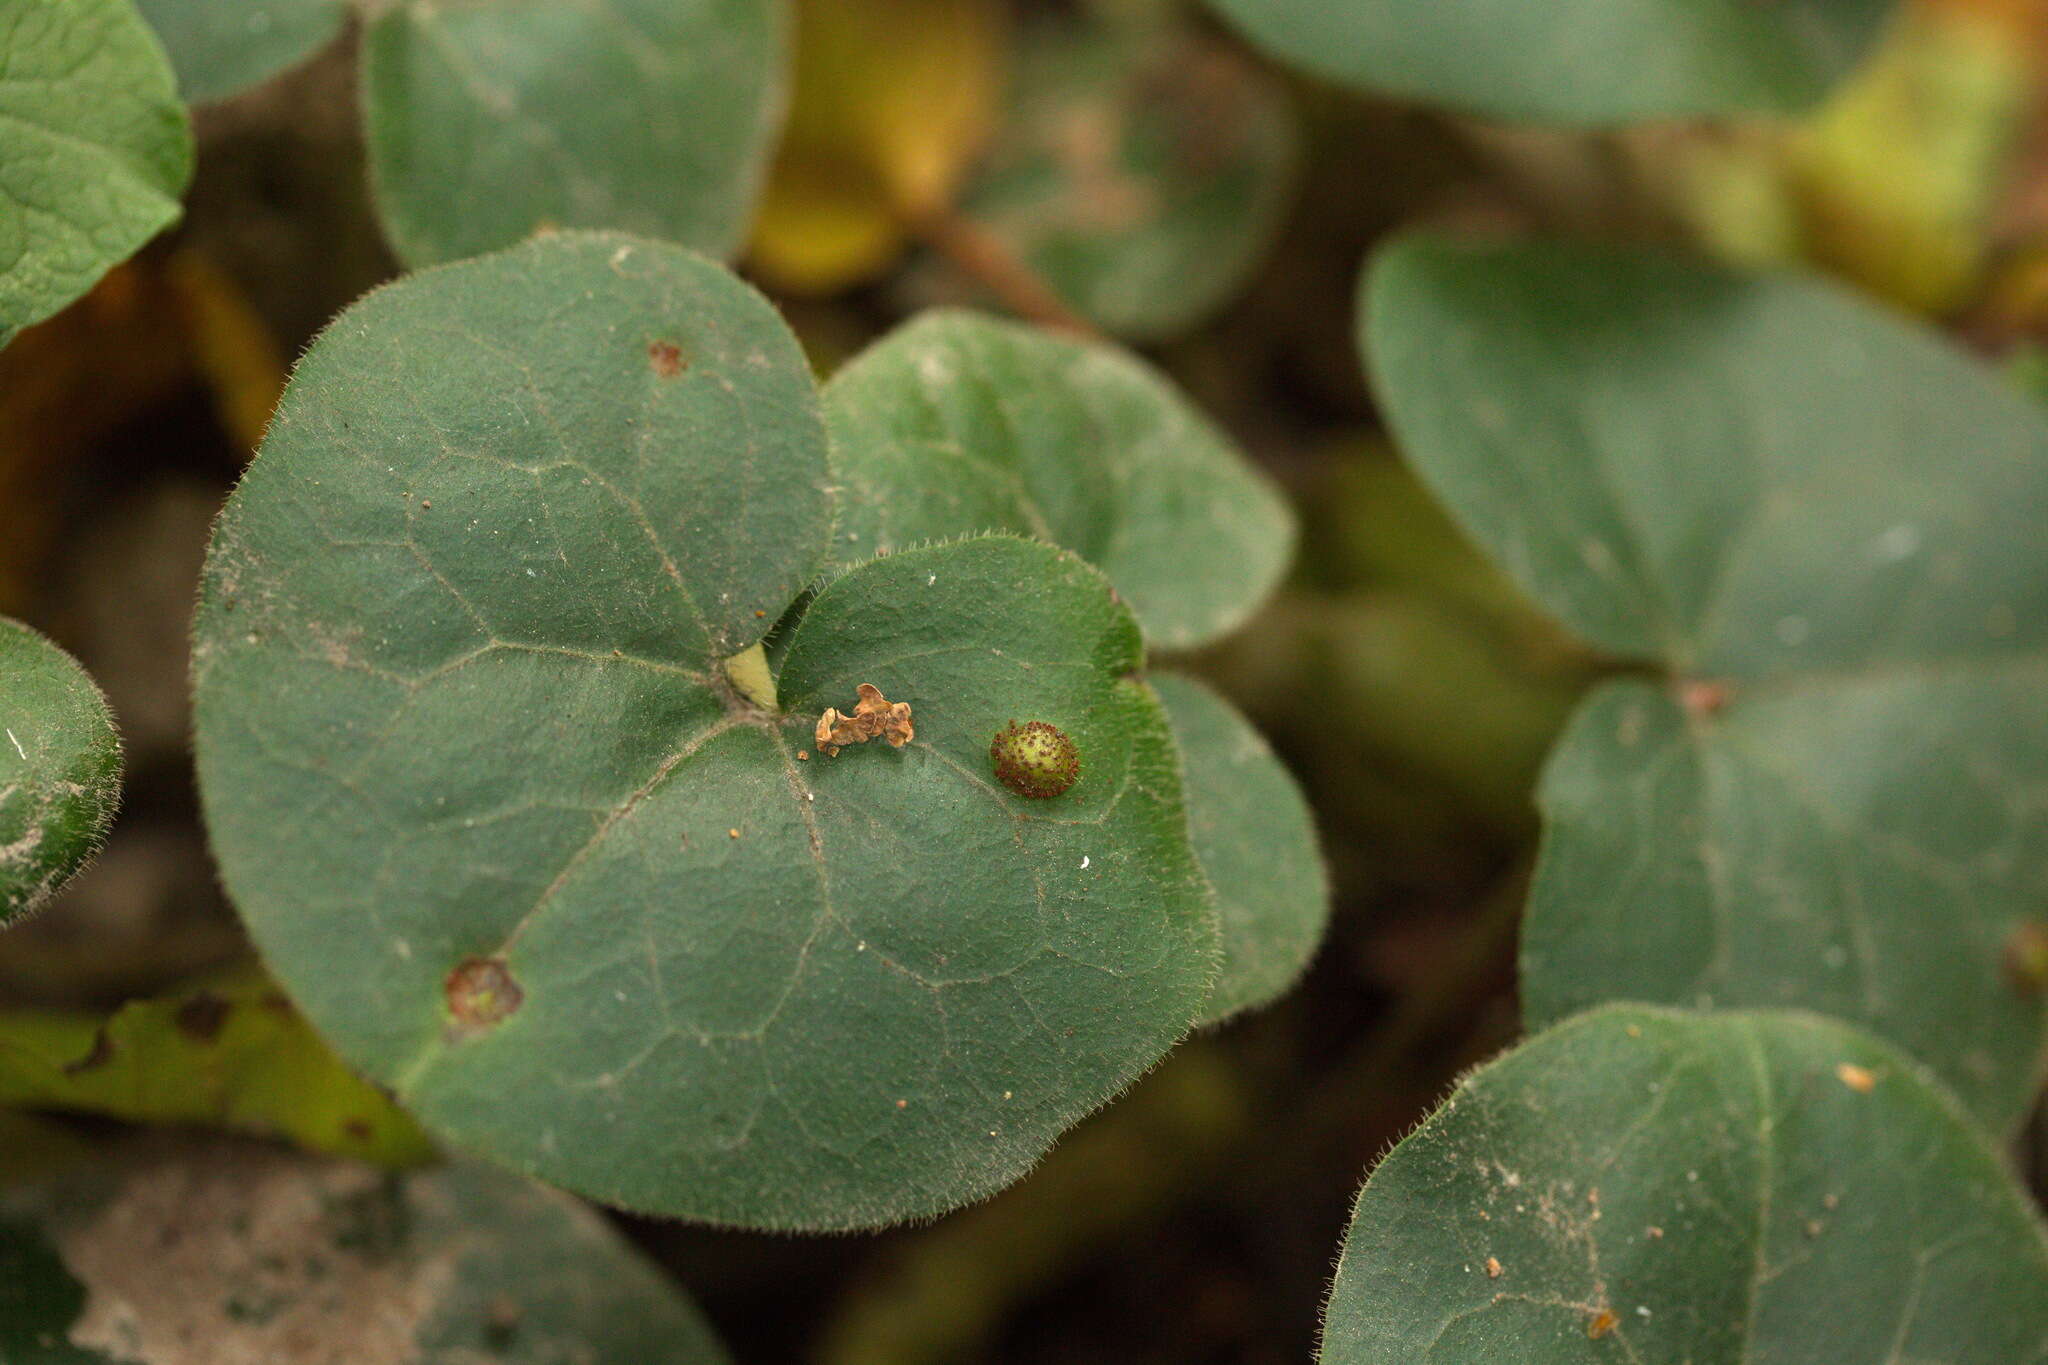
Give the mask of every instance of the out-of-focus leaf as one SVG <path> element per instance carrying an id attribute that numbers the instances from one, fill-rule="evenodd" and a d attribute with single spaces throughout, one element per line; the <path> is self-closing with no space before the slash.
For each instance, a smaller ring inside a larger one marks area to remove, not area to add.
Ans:
<path id="1" fill-rule="evenodd" d="M 278 341 L 230 279 L 203 257 L 190 251 L 177 253 L 166 266 L 168 281 L 178 301 L 192 365 L 211 393 L 222 428 L 243 452 L 253 454 L 282 392 L 286 376 Z"/>
<path id="2" fill-rule="evenodd" d="M 1991 246 L 1990 218 L 2037 97 L 2033 55 L 2020 50 L 2005 28 L 1953 7 L 1938 9 L 1914 6 L 1876 59 L 1792 137 L 1789 154 L 1810 259 L 1914 310 L 1942 313 L 1962 304 L 1978 285 Z"/>
<path id="3" fill-rule="evenodd" d="M 765 300 L 701 256 L 621 235 L 573 233 L 399 281 L 345 312 L 302 359 L 269 437 L 217 525 L 194 636 L 197 745 L 203 806 L 227 887 L 271 966 L 318 1027 L 441 1137 L 611 1202 L 702 1219 L 791 1228 L 851 1227 L 932 1214 L 1000 1189 L 1171 1046 L 1199 1012 L 1216 969 L 1214 912 L 1192 852 L 1166 715 L 1138 677 L 1143 638 L 1101 574 L 1055 547 L 999 535 L 910 550 L 855 566 L 814 593 L 780 654 L 779 713 L 738 697 L 722 665 L 766 635 L 827 565 L 832 517 L 827 437 L 805 358 Z M 1080 781 L 1055 800 L 1027 800 L 995 784 L 989 743 L 1010 719 L 1050 721 L 1080 746 Z M 914 709 L 915 740 L 822 752 L 812 735 L 825 709 L 851 709 L 863 682 Z"/>
<path id="4" fill-rule="evenodd" d="M 97 852 L 119 804 L 121 766 L 120 740 L 101 692 L 74 659 L 28 626 L 0 617 L 0 779 L 0 927 L 39 908 Z"/>
<path id="5" fill-rule="evenodd" d="M 1322 1364 L 1584 1365 L 1588 1362 L 1949 1362 L 1955 1365 L 2038 1365 L 2048 1354 L 2048 1245 L 2039 1219 L 2000 1158 L 1951 1097 L 1903 1055 L 1830 1019 L 1787 1013 L 1701 1014 L 1616 1005 L 1570 1019 L 1478 1071 L 1379 1165 L 1360 1196 L 1327 1309 Z"/>
<path id="6" fill-rule="evenodd" d="M 249 1144 L 176 1145 L 8 1199 L 12 1217 L 0 1225 L 0 1360 L 27 1365 L 211 1365 L 221 1362 L 347 1361 L 352 1365 L 723 1365 L 729 1358 L 694 1305 L 596 1213 L 565 1196 L 471 1164 L 401 1175 Z"/>
<path id="7" fill-rule="evenodd" d="M 1604 125 L 1645 118 L 1744 112 L 1792 112 L 1811 105 L 1860 58 L 1893 8 L 1893 0 L 1591 0 L 1370 0 L 1211 0 L 1212 5 L 1274 56 L 1346 85 L 1512 118 Z"/>
<path id="8" fill-rule="evenodd" d="M 1745 265 L 1816 263 L 1916 312 L 1950 312 L 1978 292 L 1994 245 L 1993 218 L 2033 101 L 2030 58 L 2008 27 L 1957 5 L 1910 4 L 1875 58 L 1809 119 L 1795 125 L 1640 131 L 1632 138 L 1641 165 L 1706 246 L 1725 259 Z"/>
<path id="9" fill-rule="evenodd" d="M 1544 246 L 1470 247 L 1419 238 L 1384 251 L 1371 274 L 1365 344 L 1395 435 L 1459 520 L 1531 593 L 1586 639 L 1673 675 L 1608 684 L 1587 701 L 1551 759 L 1540 794 L 1549 825 L 1524 936 L 1523 995 L 1530 1020 L 1542 1024 L 1606 999 L 1825 1010 L 1871 1028 L 1928 1061 L 1987 1124 L 2004 1131 L 2029 1107 L 2039 1080 L 2048 1001 L 2008 983 L 2002 961 L 2011 935 L 2040 918 L 2048 884 L 2048 690 L 2048 416 L 1940 340 L 1837 290 L 1785 275 L 1742 275 L 1658 253 Z"/>
<path id="10" fill-rule="evenodd" d="M 130 1003 L 107 1017 L 39 1011 L 0 1010 L 0 1106 L 97 1114 L 138 1123 L 211 1125 L 284 1137 L 305 1147 L 392 1165 L 414 1164 L 432 1157 L 432 1147 L 413 1123 L 384 1096 L 343 1067 L 266 977 L 249 967 L 196 983 L 159 999 Z"/>
<path id="11" fill-rule="evenodd" d="M 998 133 L 960 211 L 1001 242 L 1076 311 L 1109 333 L 1140 340 L 1170 336 L 1190 328 L 1227 300 L 1268 248 L 1289 200 L 1297 149 L 1295 122 L 1283 89 L 1232 48 L 1189 29 L 1145 23 L 1057 19 L 1035 25 L 1020 44 L 1011 94 Z"/>
<path id="12" fill-rule="evenodd" d="M 990 133 L 1002 82 L 1003 10 L 994 0 L 797 0 L 795 97 L 788 127 L 771 172 L 751 245 L 750 263 L 779 290 L 824 294 L 866 281 L 887 268 L 903 250 L 910 228 L 925 216 L 949 209 L 962 174 Z"/>
<path id="13" fill-rule="evenodd" d="M 1342 736 L 1415 776 L 1440 785 L 1499 827 L 1521 831 L 1533 822 L 1529 792 L 1547 750 L 1569 717 L 1588 679 L 1568 657 L 1547 657 L 1540 644 L 1516 638 L 1510 625 L 1475 619 L 1438 599 L 1412 590 L 1389 589 L 1318 600 L 1309 623 L 1316 649 L 1315 674 L 1321 681 L 1312 702 L 1332 737 Z"/>
<path id="14" fill-rule="evenodd" d="M 429 0 L 397 0 L 369 23 L 364 46 L 362 87 L 373 185 L 388 238 L 398 255 L 413 267 L 507 247 L 545 228 L 608 228 L 637 232 L 724 257 L 744 239 L 784 103 L 782 0 L 606 0 L 601 4 L 519 0 L 449 5 Z"/>
<path id="15" fill-rule="evenodd" d="M 140 10 L 168 49 L 184 99 L 201 104 L 231 95 L 303 60 L 339 32 L 347 13 L 346 0 L 137 0 Z"/>
<path id="16" fill-rule="evenodd" d="M 904 1238 L 875 1259 L 874 1269 L 856 1281 L 820 1332 L 813 1365 L 943 1365 L 993 1358 L 992 1344 L 1012 1315 L 1112 1244 L 1132 1236 L 1228 1165 L 1257 1107 L 1256 1098 L 1233 1070 L 1232 1058 L 1207 1042 L 1186 1045 L 1117 1104 L 1063 1141 L 1021 1186 Z"/>
<path id="17" fill-rule="evenodd" d="M 1149 679 L 1166 708 L 1181 755 L 1192 842 L 1217 897 L 1223 952 L 1221 970 L 1202 1018 L 1208 1024 L 1268 1003 L 1294 984 L 1320 945 L 1329 914 L 1329 886 L 1317 840 L 1314 817 L 1293 778 L 1260 734 L 1230 703 L 1196 679 L 1176 673 L 1154 673 Z"/>
<path id="18" fill-rule="evenodd" d="M 12 205 L 0 219 L 0 347 L 22 327 L 47 317 L 87 291 L 108 269 L 130 255 L 179 216 L 179 198 L 192 172 L 192 137 L 164 50 L 128 0 L 0 0 L 0 199 Z"/>
<path id="19" fill-rule="evenodd" d="M 43 1179 L 79 1165 L 90 1159 L 95 1148 L 63 1121 L 45 1115 L 0 1109 L 0 1193 L 26 1182 Z M 5 1323 L 10 1313 L 0 1307 L 0 1323 Z M 0 1271 L 0 1285 L 8 1278 Z"/>
<path id="20" fill-rule="evenodd" d="M 1164 376 L 1125 350 L 969 313 L 944 311 L 924 315 L 895 331 L 841 371 L 825 389 L 841 496 L 836 553 L 843 562 L 932 540 L 993 529 L 1032 535 L 1073 550 L 1108 574 L 1156 646 L 1181 649 L 1214 639 L 1243 622 L 1269 594 L 1287 565 L 1296 535 L 1292 511 L 1274 488 Z"/>

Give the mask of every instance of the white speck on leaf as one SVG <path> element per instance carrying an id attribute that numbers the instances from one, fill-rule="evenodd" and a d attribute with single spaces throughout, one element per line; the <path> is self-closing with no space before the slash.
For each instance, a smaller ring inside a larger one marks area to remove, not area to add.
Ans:
<path id="1" fill-rule="evenodd" d="M 1085 854 L 1080 864 L 1081 870 L 1086 870 L 1090 865 L 1090 857 Z"/>
<path id="2" fill-rule="evenodd" d="M 1909 523 L 1903 523 L 1890 528 L 1873 540 L 1872 546 L 1875 557 L 1884 562 L 1897 562 L 1910 557 L 1920 549 L 1923 543 L 1920 528 Z"/>
<path id="3" fill-rule="evenodd" d="M 24 762 L 28 762 L 28 755 L 10 727 L 6 731 L 7 737 Z"/>

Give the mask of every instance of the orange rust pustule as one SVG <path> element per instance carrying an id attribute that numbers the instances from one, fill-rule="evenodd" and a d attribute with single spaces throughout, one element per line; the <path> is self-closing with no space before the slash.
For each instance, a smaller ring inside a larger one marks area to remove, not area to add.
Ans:
<path id="1" fill-rule="evenodd" d="M 991 742 L 990 755 L 997 779 L 1010 790 L 1029 799 L 1050 799 L 1066 793 L 1080 777 L 1079 749 L 1066 734 L 1047 722 L 1034 721 L 1021 725 L 1014 721 Z"/>
<path id="2" fill-rule="evenodd" d="M 517 1011 L 523 1003 L 523 991 L 502 960 L 472 957 L 463 961 L 450 971 L 444 982 L 444 993 L 449 1011 L 457 1026 L 465 1031 L 478 1031 L 497 1025 Z"/>

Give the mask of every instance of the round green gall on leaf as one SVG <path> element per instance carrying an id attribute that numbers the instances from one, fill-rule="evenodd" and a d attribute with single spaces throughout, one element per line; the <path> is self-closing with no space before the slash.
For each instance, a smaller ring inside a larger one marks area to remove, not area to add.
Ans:
<path id="1" fill-rule="evenodd" d="M 1064 732 L 1044 721 L 1033 721 L 1020 725 L 1013 721 L 991 742 L 990 755 L 998 780 L 1010 790 L 1026 798 L 1047 799 L 1065 794 L 1080 777 L 1080 758 L 1077 746 Z"/>

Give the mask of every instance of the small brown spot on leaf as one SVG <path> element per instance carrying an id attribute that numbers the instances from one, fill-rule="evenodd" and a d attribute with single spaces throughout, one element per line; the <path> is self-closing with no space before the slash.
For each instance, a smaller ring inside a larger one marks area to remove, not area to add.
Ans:
<path id="1" fill-rule="evenodd" d="M 1592 1317 L 1587 1326 L 1587 1336 L 1591 1339 L 1598 1340 L 1611 1334 L 1619 1324 L 1619 1319 L 1611 1310 L 1603 1309 Z"/>
<path id="2" fill-rule="evenodd" d="M 895 1103 L 895 1107 L 900 1110 L 906 1109 L 908 1103 L 907 1099 L 898 1099 Z"/>
<path id="3" fill-rule="evenodd" d="M 1678 686 L 1678 698 L 1681 706 L 1688 715 L 1696 719 L 1710 718 L 1720 713 L 1731 699 L 1731 688 L 1727 683 L 1708 679 L 1687 679 Z"/>
<path id="4" fill-rule="evenodd" d="M 673 378 L 679 376 L 687 366 L 680 347 L 674 341 L 658 340 L 649 343 L 647 350 L 650 366 L 654 373 L 661 378 Z"/>
<path id="5" fill-rule="evenodd" d="M 218 1038 L 232 1009 L 229 1002 L 209 992 L 202 991 L 181 1003 L 173 1013 L 173 1023 L 185 1037 L 197 1043 L 210 1044 Z"/>
<path id="6" fill-rule="evenodd" d="M 740 830 L 736 828 L 729 828 L 729 838 L 736 840 L 740 837 Z"/>
<path id="7" fill-rule="evenodd" d="M 375 1135 L 372 1126 L 365 1118 L 352 1117 L 344 1120 L 341 1126 L 344 1133 L 347 1137 L 360 1142 L 368 1142 Z"/>
<path id="8" fill-rule="evenodd" d="M 796 758 L 800 761 L 808 761 L 810 757 L 808 750 L 797 750 Z"/>
<path id="9" fill-rule="evenodd" d="M 1844 1061 L 1837 1066 L 1836 1075 L 1843 1085 L 1859 1094 L 1868 1094 L 1876 1087 L 1878 1076 L 1869 1069 Z"/>
<path id="10" fill-rule="evenodd" d="M 422 498 L 420 504 L 421 510 L 430 510 L 432 506 L 431 500 Z"/>
<path id="11" fill-rule="evenodd" d="M 1486 1260 L 1485 1267 L 1489 1278 L 1499 1279 L 1504 1272 L 1501 1263 L 1497 1258 L 1489 1256 Z"/>
<path id="12" fill-rule="evenodd" d="M 1660 1226 L 1654 1225 L 1650 1225 L 1646 1227 L 1646 1236 L 1653 1240 L 1661 1240 L 1664 1236 L 1664 1231 Z"/>
<path id="13" fill-rule="evenodd" d="M 2048 991 L 2048 923 L 2033 921 L 2016 926 L 2006 940 L 2003 953 L 2003 963 L 2006 976 L 2013 989 L 2023 995 L 2033 996 Z"/>
<path id="14" fill-rule="evenodd" d="M 496 1025 L 516 1012 L 523 1004 L 523 992 L 504 962 L 498 959 L 469 958 L 457 965 L 446 977 L 444 991 L 450 1013 L 459 1027 L 467 1032 L 481 1031 Z"/>

